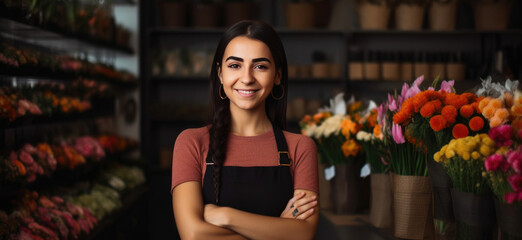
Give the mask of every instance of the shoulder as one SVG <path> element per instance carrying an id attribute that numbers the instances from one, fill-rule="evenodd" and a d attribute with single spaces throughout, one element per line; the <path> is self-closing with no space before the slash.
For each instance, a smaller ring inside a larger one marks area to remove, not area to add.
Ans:
<path id="1" fill-rule="evenodd" d="M 294 133 L 286 131 L 283 131 L 285 137 L 289 146 L 291 145 L 301 149 L 306 148 L 315 148 L 316 146 L 314 140 L 309 137 L 305 135 L 301 134 Z"/>

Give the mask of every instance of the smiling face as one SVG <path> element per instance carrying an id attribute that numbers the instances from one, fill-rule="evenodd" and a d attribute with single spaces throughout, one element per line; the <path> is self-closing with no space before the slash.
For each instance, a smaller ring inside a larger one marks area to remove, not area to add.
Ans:
<path id="1" fill-rule="evenodd" d="M 264 111 L 266 98 L 269 97 L 273 87 L 281 83 L 281 72 L 277 71 L 273 57 L 267 45 L 261 41 L 242 36 L 238 36 L 230 41 L 225 50 L 222 61 L 222 66 L 219 66 L 218 74 L 225 93 L 230 100 L 230 109 L 232 112 L 237 110 L 260 111 Z"/>

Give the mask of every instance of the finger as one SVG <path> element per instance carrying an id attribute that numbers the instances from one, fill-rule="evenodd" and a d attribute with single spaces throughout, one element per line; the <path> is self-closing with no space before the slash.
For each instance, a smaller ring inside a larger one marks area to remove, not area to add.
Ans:
<path id="1" fill-rule="evenodd" d="M 312 196 L 300 199 L 297 200 L 293 203 L 294 207 L 299 207 L 309 203 L 317 200 L 317 196 L 313 195 L 315 196 Z"/>
<path id="2" fill-rule="evenodd" d="M 299 207 L 298 210 L 301 213 L 303 213 L 317 206 L 318 202 L 317 201 L 313 201 L 311 202 L 306 204 Z"/>
<path id="3" fill-rule="evenodd" d="M 316 209 L 312 208 L 299 215 L 296 219 L 303 220 L 305 220 L 311 216 L 312 216 L 315 211 L 315 210 Z"/>
<path id="4" fill-rule="evenodd" d="M 285 208 L 285 209 L 289 209 L 292 208 L 293 204 L 299 199 L 300 199 L 304 196 L 302 192 L 300 193 L 299 193 L 295 195 L 290 199 Z"/>

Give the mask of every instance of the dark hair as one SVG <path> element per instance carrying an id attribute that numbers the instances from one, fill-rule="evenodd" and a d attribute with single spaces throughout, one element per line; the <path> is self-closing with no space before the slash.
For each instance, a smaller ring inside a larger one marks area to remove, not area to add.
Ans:
<path id="1" fill-rule="evenodd" d="M 273 95 L 277 97 L 284 95 L 279 101 L 270 96 L 267 97 L 265 106 L 267 115 L 271 122 L 281 129 L 286 129 L 286 110 L 288 91 L 288 73 L 286 56 L 283 45 L 278 35 L 272 27 L 264 22 L 258 21 L 245 20 L 239 22 L 228 28 L 222 36 L 218 44 L 213 60 L 210 75 L 210 85 L 211 97 L 210 101 L 211 111 L 211 126 L 209 130 L 210 140 L 210 146 L 209 153 L 212 157 L 214 163 L 213 167 L 214 171 L 213 178 L 215 195 L 217 204 L 219 200 L 220 178 L 220 171 L 226 157 L 227 142 L 230 129 L 231 118 L 229 106 L 230 102 L 228 98 L 221 100 L 220 93 L 220 80 L 218 76 L 218 70 L 222 65 L 222 61 L 225 50 L 230 41 L 238 36 L 242 36 L 261 41 L 267 45 L 270 50 L 276 66 L 276 71 L 281 71 L 281 86 L 285 89 L 282 93 L 279 87 L 274 87 Z"/>

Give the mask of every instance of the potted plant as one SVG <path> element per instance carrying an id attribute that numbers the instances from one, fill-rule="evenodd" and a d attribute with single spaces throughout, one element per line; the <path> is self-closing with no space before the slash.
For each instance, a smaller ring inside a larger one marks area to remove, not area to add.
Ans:
<path id="1" fill-rule="evenodd" d="M 418 30 L 422 29 L 423 22 L 425 9 L 431 0 L 398 0 L 397 5 L 395 9 L 395 23 L 396 29 L 401 30 Z"/>
<path id="2" fill-rule="evenodd" d="M 477 30 L 503 30 L 507 28 L 509 22 L 510 12 L 511 6 L 514 0 L 469 0 L 473 8 L 474 12 L 475 26 Z"/>
<path id="3" fill-rule="evenodd" d="M 188 4 L 187 4 L 186 0 L 158 0 L 158 4 L 157 4 L 160 15 L 161 26 L 166 27 L 185 27 L 187 24 L 187 8 Z"/>
<path id="4" fill-rule="evenodd" d="M 430 6 L 429 11 L 429 25 L 431 30 L 454 30 L 456 25 L 456 18 L 457 6 L 458 0 L 433 0 Z"/>
<path id="5" fill-rule="evenodd" d="M 192 26 L 197 27 L 216 27 L 220 25 L 219 18 L 220 20 L 220 6 L 213 0 L 197 0 L 192 4 L 191 13 L 191 20 Z"/>
<path id="6" fill-rule="evenodd" d="M 286 26 L 289 28 L 295 28 L 302 29 L 313 28 L 315 24 L 315 11 L 314 6 L 311 0 L 286 0 L 284 7 L 284 11 Z"/>
<path id="7" fill-rule="evenodd" d="M 230 26 L 241 20 L 254 19 L 254 2 L 251 0 L 224 0 L 223 6 L 224 16 L 224 22 L 226 26 Z"/>
<path id="8" fill-rule="evenodd" d="M 390 16 L 392 0 L 357 0 L 357 11 L 359 23 L 361 29 L 372 30 L 383 30 L 387 28 Z"/>

